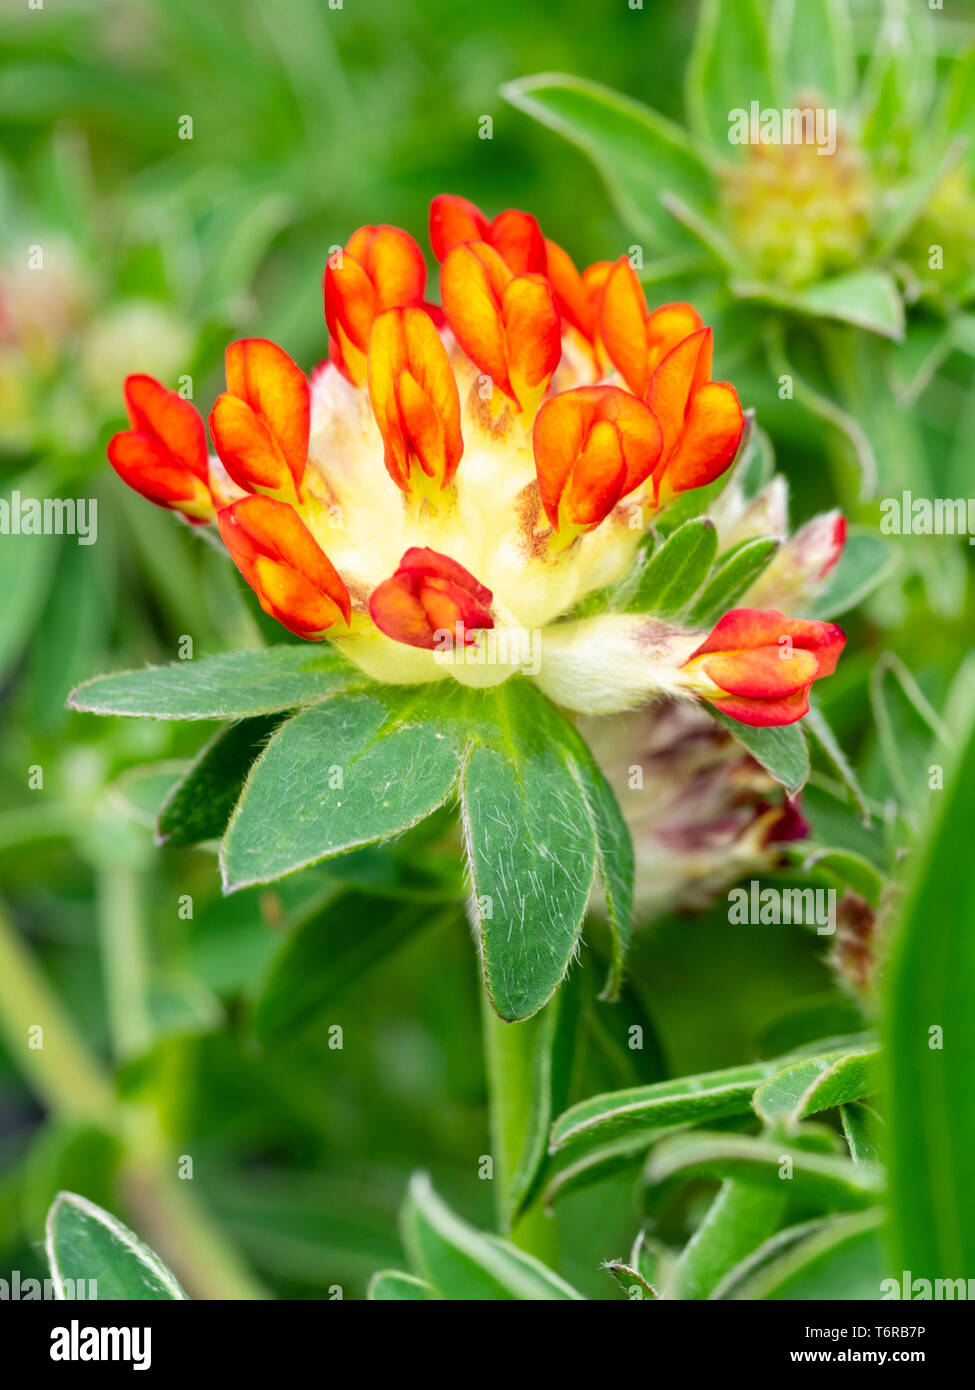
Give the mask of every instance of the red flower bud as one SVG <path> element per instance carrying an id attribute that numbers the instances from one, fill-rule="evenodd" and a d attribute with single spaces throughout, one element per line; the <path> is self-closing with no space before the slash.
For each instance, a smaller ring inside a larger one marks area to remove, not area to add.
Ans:
<path id="1" fill-rule="evenodd" d="M 130 375 L 124 383 L 125 403 L 132 429 L 114 434 L 107 447 L 108 460 L 124 482 L 153 503 L 182 512 L 191 523 L 198 524 L 212 520 L 215 510 L 209 485 L 207 444 L 203 421 L 193 405 L 148 375 Z"/>
<path id="2" fill-rule="evenodd" d="M 476 641 L 476 630 L 494 628 L 489 609 L 494 599 L 491 591 L 481 584 L 459 563 L 429 548 L 414 547 L 406 551 L 395 574 L 377 586 L 370 599 L 370 612 L 377 627 L 388 636 L 407 645 L 430 650 L 448 649 L 459 642 L 467 646 Z"/>
<path id="3" fill-rule="evenodd" d="M 846 642 L 845 633 L 835 624 L 818 621 L 790 619 L 776 610 L 738 608 L 725 614 L 702 644 L 691 655 L 681 668 L 689 678 L 687 687 L 735 719 L 753 726 L 785 725 L 802 718 L 809 709 L 809 692 L 814 681 L 832 674 Z"/>

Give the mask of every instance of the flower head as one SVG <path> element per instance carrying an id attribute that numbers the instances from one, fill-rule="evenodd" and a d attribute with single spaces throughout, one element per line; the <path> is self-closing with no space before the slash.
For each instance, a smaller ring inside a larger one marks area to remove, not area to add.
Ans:
<path id="1" fill-rule="evenodd" d="M 360 228 L 326 266 L 323 290 L 331 356 L 309 379 L 283 349 L 260 337 L 232 343 L 226 354 L 227 385 L 208 421 L 217 458 L 207 458 L 202 425 L 192 406 L 148 378 L 130 378 L 126 393 L 133 429 L 113 439 L 109 457 L 127 482 L 194 521 L 216 519 L 227 549 L 266 611 L 307 641 L 328 638 L 370 677 L 393 685 L 454 679 L 467 685 L 497 684 L 522 671 L 565 707 L 585 713 L 634 709 L 654 698 L 707 701 L 749 723 L 787 722 L 803 713 L 810 683 L 831 670 L 843 641 L 778 614 L 727 615 L 713 630 L 615 602 L 642 562 L 644 533 L 677 495 L 709 483 L 731 467 L 745 424 L 733 386 L 711 380 L 713 335 L 688 303 L 650 307 L 627 259 L 579 269 L 528 213 L 509 209 L 490 219 L 470 202 L 443 194 L 430 207 L 431 242 L 441 265 L 442 310 L 425 303 L 426 267 L 420 247 L 404 230 L 382 225 Z M 790 659 L 771 665 L 779 633 L 794 643 Z"/>

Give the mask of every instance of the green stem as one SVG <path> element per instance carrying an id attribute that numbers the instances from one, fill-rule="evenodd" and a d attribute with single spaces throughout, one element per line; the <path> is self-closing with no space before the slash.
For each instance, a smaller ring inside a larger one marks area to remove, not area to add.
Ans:
<path id="1" fill-rule="evenodd" d="M 543 1159 L 548 1125 L 539 1123 L 539 1104 L 545 1100 L 538 1094 L 537 1052 L 547 1021 L 544 1013 L 521 1023 L 506 1023 L 495 1014 L 486 995 L 482 990 L 484 1052 L 489 1093 L 489 1112 L 498 1228 L 523 1249 L 552 1265 L 556 1264 L 558 1255 L 556 1225 L 534 1201 L 511 1221 L 513 1212 L 520 1208 L 533 1174 Z"/>
<path id="2" fill-rule="evenodd" d="M 2 908 L 0 908 L 0 1032 L 6 1040 L 11 1058 L 46 1108 L 64 1117 L 115 1131 L 118 1124 L 118 1105 L 113 1088 L 50 988 Z"/>
<path id="3" fill-rule="evenodd" d="M 116 1058 L 121 1061 L 145 1051 L 151 1036 L 151 1025 L 147 1006 L 148 974 L 145 952 L 142 909 L 138 875 L 133 869 L 115 866 L 97 872 L 97 889 L 99 944 L 111 1038 Z"/>
<path id="4" fill-rule="evenodd" d="M 265 1295 L 235 1251 L 175 1173 L 175 1165 L 155 1115 L 150 1110 L 119 1102 L 110 1077 L 88 1048 L 0 904 L 0 1033 L 6 1042 L 11 1059 L 43 1105 L 53 1116 L 95 1126 L 114 1136 L 122 1148 L 121 1187 L 138 1223 L 192 1296 L 209 1299 L 257 1299 Z"/>

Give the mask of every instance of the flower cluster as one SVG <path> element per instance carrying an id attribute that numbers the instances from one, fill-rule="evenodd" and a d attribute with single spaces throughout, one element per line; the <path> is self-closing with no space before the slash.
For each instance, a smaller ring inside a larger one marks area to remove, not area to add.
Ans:
<path id="1" fill-rule="evenodd" d="M 109 460 L 128 485 L 197 526 L 215 521 L 226 547 L 267 613 L 303 639 L 330 639 L 370 677 L 396 685 L 453 678 L 470 686 L 493 685 L 526 668 L 524 636 L 539 633 L 540 661 L 528 672 L 559 704 L 585 714 L 635 708 L 655 695 L 707 701 L 749 725 L 784 724 L 803 716 L 812 682 L 833 671 L 845 638 L 834 625 L 787 618 L 776 609 L 734 608 L 708 633 L 638 614 L 571 615 L 587 597 L 622 581 L 633 568 L 643 533 L 674 499 L 719 477 L 736 457 L 745 424 L 735 388 L 712 380 L 712 333 L 688 303 L 650 307 L 627 258 L 579 269 L 529 214 L 509 209 L 491 220 L 465 199 L 442 194 L 430 206 L 430 241 L 440 266 L 440 307 L 426 302 L 427 268 L 421 248 L 405 231 L 385 225 L 361 227 L 328 261 L 322 284 L 330 355 L 308 378 L 281 348 L 262 338 L 235 342 L 226 350 L 226 386 L 208 418 L 216 458 L 208 455 L 203 422 L 190 402 L 143 375 L 128 378 L 125 393 L 131 428 L 110 440 Z"/>

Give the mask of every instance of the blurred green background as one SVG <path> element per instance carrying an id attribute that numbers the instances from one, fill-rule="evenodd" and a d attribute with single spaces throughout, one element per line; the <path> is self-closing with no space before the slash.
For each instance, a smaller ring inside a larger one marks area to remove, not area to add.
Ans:
<path id="1" fill-rule="evenodd" d="M 489 1147 L 474 952 L 462 920 L 418 933 L 341 989 L 318 1016 L 271 1047 L 255 1041 L 248 1004 L 288 927 L 345 884 L 387 873 L 382 857 L 222 901 L 212 854 L 155 848 L 147 809 L 167 761 L 191 757 L 209 729 L 88 719 L 63 709 L 70 686 L 96 672 L 173 659 L 185 634 L 199 656 L 262 640 L 252 604 L 223 560 L 173 519 L 125 491 L 104 462 L 104 443 L 121 422 L 121 378 L 131 370 L 191 379 L 203 413 L 221 386 L 223 345 L 249 332 L 272 337 L 308 369 L 327 352 L 319 283 L 326 256 L 363 222 L 397 222 L 424 243 L 428 199 L 442 190 L 470 196 L 491 213 L 509 205 L 530 210 L 579 263 L 619 255 L 632 241 L 585 156 L 502 100 L 500 83 L 550 69 L 592 77 L 681 120 L 683 72 L 694 33 L 696 5 L 612 0 L 492 0 L 491 4 L 354 0 L 333 11 L 323 0 L 91 0 L 6 11 L 0 41 L 0 426 L 3 488 L 99 499 L 99 544 L 32 538 L 0 545 L 0 778 L 0 867 L 4 920 L 27 941 L 51 994 L 31 996 L 32 970 L 4 949 L 0 964 L 25 983 L 23 1001 L 71 1020 L 95 1067 L 120 1089 L 137 1172 L 83 1101 L 25 1082 L 20 1028 L 30 1011 L 9 1018 L 0 1069 L 0 1269 L 40 1273 L 37 1245 L 50 1196 L 66 1186 L 118 1211 L 159 1244 L 171 1230 L 203 1229 L 194 1268 L 210 1269 L 198 1287 L 322 1298 L 333 1285 L 358 1298 L 372 1269 L 400 1262 L 395 1215 L 410 1171 L 428 1167 L 442 1194 L 472 1221 L 490 1223 L 490 1193 L 476 1166 Z M 596 968 L 581 969 L 582 1019 L 573 1095 L 742 1060 L 761 1050 L 793 1003 L 816 1008 L 841 1031 L 858 1013 L 834 982 L 815 938 L 728 926 L 723 904 L 708 915 L 665 922 L 641 937 L 631 972 L 638 987 L 618 1010 L 594 1004 Z M 914 580 L 884 629 L 858 618 L 828 708 L 835 726 L 868 763 L 875 758 L 862 697 L 864 675 L 884 645 L 905 656 L 936 703 L 966 642 L 965 574 L 952 610 L 935 624 Z M 626 1250 L 639 1219 L 629 1177 L 569 1199 L 558 1211 L 564 1275 L 590 1296 L 612 1296 L 598 1262 Z M 824 447 L 808 419 L 781 411 L 769 421 L 802 518 L 834 501 Z M 153 1186 L 157 1153 L 193 1157 L 192 1212 Z M 936 387 L 957 408 L 969 396 L 970 360 L 954 355 Z M 939 396 L 918 408 L 939 459 L 954 443 L 936 438 L 945 411 Z M 45 247 L 44 290 L 25 278 L 26 247 Z M 647 1029 L 643 1054 L 624 1045 L 634 1017 Z M 493 140 L 477 138 L 481 117 L 493 118 Z M 343 1050 L 328 1046 L 332 1025 L 344 1028 Z"/>

